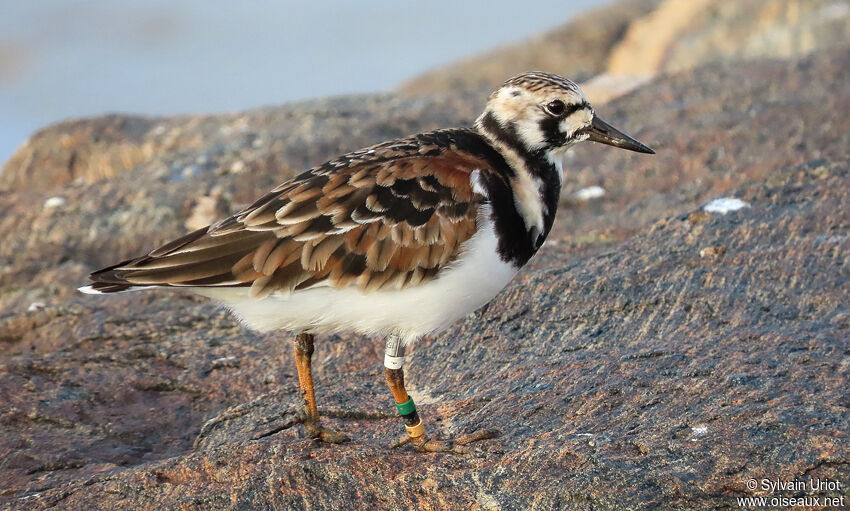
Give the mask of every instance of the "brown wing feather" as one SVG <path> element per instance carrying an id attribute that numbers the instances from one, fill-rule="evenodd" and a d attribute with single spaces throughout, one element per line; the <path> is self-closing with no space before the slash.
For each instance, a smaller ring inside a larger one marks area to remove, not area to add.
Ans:
<path id="1" fill-rule="evenodd" d="M 160 247 L 149 254 L 93 273 L 91 278 L 104 290 L 123 285 L 218 286 L 250 286 L 250 293 L 259 299 L 275 291 L 286 293 L 316 285 L 355 286 L 366 292 L 382 289 L 399 289 L 427 282 L 458 255 L 459 247 L 475 233 L 480 199 L 470 187 L 470 172 L 489 170 L 486 160 L 440 142 L 439 131 L 432 136 L 422 135 L 387 143 L 349 154 L 308 171 L 277 187 L 246 209 L 222 221 Z"/>

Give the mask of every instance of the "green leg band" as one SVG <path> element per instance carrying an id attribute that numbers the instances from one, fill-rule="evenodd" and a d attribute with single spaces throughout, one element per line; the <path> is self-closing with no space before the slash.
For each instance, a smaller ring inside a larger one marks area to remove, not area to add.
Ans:
<path id="1" fill-rule="evenodd" d="M 401 404 L 396 404 L 399 415 L 406 416 L 416 411 L 416 407 L 414 402 L 412 398 L 408 398 L 410 399 L 406 402 Z"/>

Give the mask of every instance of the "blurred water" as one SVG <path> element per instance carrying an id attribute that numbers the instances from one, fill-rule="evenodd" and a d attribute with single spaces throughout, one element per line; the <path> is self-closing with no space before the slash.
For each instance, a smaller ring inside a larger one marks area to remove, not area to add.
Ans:
<path id="1" fill-rule="evenodd" d="M 454 59 L 517 40 L 561 24 L 578 11 L 605 2 L 598 0 L 545 0 L 524 3 L 486 0 L 411 2 L 380 0 L 289 2 L 258 0 L 237 3 L 215 0 L 0 0 L 0 163 L 35 129 L 60 119 L 114 112 L 157 114 L 212 112 L 240 109 L 324 95 L 389 90 L 408 77 Z"/>

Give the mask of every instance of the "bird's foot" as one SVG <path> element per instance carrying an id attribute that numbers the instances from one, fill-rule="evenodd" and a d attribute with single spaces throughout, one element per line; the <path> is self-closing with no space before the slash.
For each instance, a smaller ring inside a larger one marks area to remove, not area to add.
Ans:
<path id="1" fill-rule="evenodd" d="M 306 421 L 304 425 L 310 437 L 321 442 L 333 444 L 338 444 L 346 442 L 351 439 L 345 435 L 324 427 L 314 422 Z"/>
<path id="2" fill-rule="evenodd" d="M 454 440 L 439 441 L 437 440 L 430 440 L 426 434 L 412 439 L 407 433 L 400 437 L 391 444 L 390 448 L 396 448 L 409 443 L 419 452 L 449 452 L 457 454 L 467 454 L 471 452 L 470 448 L 467 445 L 477 441 L 496 438 L 500 433 L 495 430 L 479 430 L 472 433 L 464 435 Z"/>

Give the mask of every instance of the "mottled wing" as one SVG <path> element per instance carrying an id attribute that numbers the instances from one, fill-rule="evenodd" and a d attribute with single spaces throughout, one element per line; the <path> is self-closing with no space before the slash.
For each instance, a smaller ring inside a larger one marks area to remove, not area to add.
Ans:
<path id="1" fill-rule="evenodd" d="M 476 232 L 478 207 L 482 198 L 474 193 L 470 184 L 471 171 L 487 169 L 486 160 L 456 148 L 452 140 L 459 130 L 442 130 L 384 144 L 349 154 L 308 171 L 283 184 L 241 212 L 207 228 L 195 231 L 146 255 L 91 274 L 95 289 L 109 293 L 109 286 L 250 286 L 251 294 L 259 299 L 275 291 L 286 293 L 316 285 L 340 287 L 355 286 L 366 292 L 382 289 L 398 289 L 418 285 L 433 278 L 458 255 L 461 244 Z"/>

